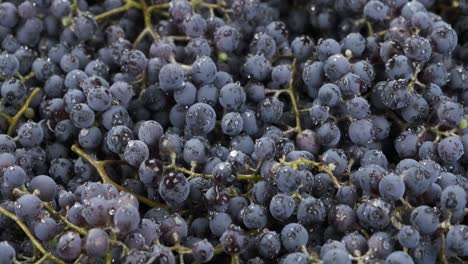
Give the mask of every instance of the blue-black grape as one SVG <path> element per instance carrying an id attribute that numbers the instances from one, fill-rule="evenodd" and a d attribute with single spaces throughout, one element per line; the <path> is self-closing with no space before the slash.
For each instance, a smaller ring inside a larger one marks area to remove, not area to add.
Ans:
<path id="1" fill-rule="evenodd" d="M 4 242 L 0 242 L 0 262 L 3 263 L 10 264 L 14 263 L 16 252 L 14 248 L 6 241 L 2 241 Z"/>
<path id="2" fill-rule="evenodd" d="M 290 252 L 296 251 L 307 243 L 308 239 L 308 235 L 307 231 L 301 224 L 295 223 L 292 223 L 285 225 L 281 231 L 281 238 L 282 244 L 285 249 Z"/>

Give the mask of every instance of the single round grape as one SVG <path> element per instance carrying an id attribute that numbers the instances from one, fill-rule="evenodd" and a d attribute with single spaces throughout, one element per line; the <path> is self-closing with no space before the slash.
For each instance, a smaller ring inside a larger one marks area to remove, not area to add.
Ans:
<path id="1" fill-rule="evenodd" d="M 252 204 L 248 206 L 244 208 L 243 207 L 241 214 L 244 225 L 249 229 L 260 229 L 264 228 L 267 224 L 268 220 L 267 215 L 265 209 L 261 206 L 256 204 Z"/>
<path id="2" fill-rule="evenodd" d="M 279 253 L 281 248 L 281 243 L 280 236 L 274 231 L 265 231 L 261 236 L 258 242 L 257 246 L 259 253 L 261 256 L 266 258 L 271 259 L 275 258 Z"/>
<path id="3" fill-rule="evenodd" d="M 200 263 L 206 263 L 210 261 L 214 256 L 215 250 L 212 244 L 206 239 L 199 241 L 192 245 L 192 253 L 195 260 Z"/>
<path id="4" fill-rule="evenodd" d="M 190 191 L 190 187 L 188 182 L 186 178 L 183 174 L 179 173 L 173 173 L 171 172 L 162 178 L 158 189 L 159 193 L 165 202 L 172 206 L 176 206 L 180 205 L 188 198 Z"/>
<path id="5" fill-rule="evenodd" d="M 294 210 L 296 207 L 296 203 L 292 197 L 288 195 L 280 193 L 273 196 L 273 197 L 270 202 L 270 213 L 273 217 L 274 218 L 281 221 L 285 221 L 290 217 L 291 217 L 294 212 Z"/>
<path id="6" fill-rule="evenodd" d="M 51 240 L 57 233 L 59 229 L 58 230 L 58 225 L 54 219 L 49 217 L 47 218 L 41 219 L 36 223 L 34 225 L 34 233 L 36 237 L 42 241 L 46 242 Z"/>
<path id="7" fill-rule="evenodd" d="M 0 242 L 0 262 L 2 263 L 9 264 L 13 264 L 15 260 L 16 252 L 14 248 L 6 241 L 2 241 L 4 242 Z"/>
<path id="8" fill-rule="evenodd" d="M 140 166 L 140 164 L 149 158 L 149 151 L 148 147 L 143 141 L 137 140 L 130 140 L 127 144 L 124 151 L 124 159 L 131 165 L 136 167 Z"/>
<path id="9" fill-rule="evenodd" d="M 115 212 L 114 219 L 113 219 L 115 227 L 117 228 L 118 232 L 122 233 L 123 234 L 127 234 L 137 229 L 139 225 L 140 221 L 140 215 L 137 208 L 131 205 L 126 205 L 119 207 Z"/>
<path id="10" fill-rule="evenodd" d="M 215 126 L 216 122 L 216 113 L 213 108 L 209 105 L 205 103 L 196 103 L 190 107 L 187 111 L 186 116 L 186 123 L 189 129 L 193 134 L 198 135 L 203 135 L 207 134 L 213 130 Z"/>
<path id="11" fill-rule="evenodd" d="M 55 197 L 57 193 L 57 189 L 58 187 L 54 180 L 50 177 L 45 175 L 40 175 L 36 176 L 30 181 L 29 186 L 29 190 L 30 192 L 39 191 L 38 197 L 42 200 L 45 201 L 52 201 Z"/>
<path id="12" fill-rule="evenodd" d="M 206 56 L 201 56 L 196 59 L 192 65 L 191 72 L 191 77 L 194 82 L 201 85 L 213 83 L 216 77 L 217 69 L 216 65 L 210 57 Z"/>
<path id="13" fill-rule="evenodd" d="M 222 236 L 222 235 L 232 223 L 232 220 L 230 215 L 226 213 L 222 212 L 216 214 L 213 218 L 209 220 L 209 230 L 210 228 L 212 234 L 218 237 Z"/>
<path id="14" fill-rule="evenodd" d="M 3 175 L 4 183 L 10 186 L 15 187 L 19 187 L 24 184 L 27 178 L 27 175 L 25 171 L 22 167 L 16 165 L 12 165 L 7 168 L 6 169 L 3 173 Z"/>
<path id="15" fill-rule="evenodd" d="M 417 228 L 422 235 L 432 234 L 437 230 L 439 222 L 439 217 L 437 212 L 432 208 L 426 205 L 422 205 L 415 208 L 412 212 L 410 218 L 411 224 L 416 228 Z"/>
<path id="16" fill-rule="evenodd" d="M 69 261 L 71 261 L 77 258 L 78 258 L 81 253 L 82 248 L 81 247 L 82 241 L 79 234 L 77 232 L 73 231 L 69 231 L 65 233 L 58 239 L 57 246 L 57 253 L 60 258 Z"/>
<path id="17" fill-rule="evenodd" d="M 404 247 L 409 248 L 413 248 L 417 246 L 420 240 L 420 234 L 418 230 L 417 231 L 414 227 L 407 225 L 403 225 L 400 229 L 397 236 L 399 243 Z"/>
<path id="18" fill-rule="evenodd" d="M 226 114 L 222 117 L 221 123 L 221 127 L 224 134 L 229 136 L 233 136 L 237 135 L 242 131 L 243 127 L 243 120 L 242 115 L 236 112 L 231 112 Z"/>
<path id="19" fill-rule="evenodd" d="M 281 238 L 282 244 L 285 249 L 290 252 L 296 251 L 302 247 L 303 246 L 305 246 L 308 240 L 308 234 L 306 230 L 301 224 L 295 223 L 290 223 L 283 227 L 283 228 L 281 232 Z"/>
<path id="20" fill-rule="evenodd" d="M 21 196 L 15 203 L 15 214 L 21 219 L 28 222 L 34 219 L 40 212 L 42 208 L 42 204 L 40 199 L 37 196 L 29 194 L 28 194 Z"/>
<path id="21" fill-rule="evenodd" d="M 95 120 L 95 114 L 93 110 L 91 109 L 89 105 L 83 103 L 79 103 L 79 104 L 74 105 L 70 113 L 70 118 L 75 126 L 79 128 L 86 128 L 92 126 Z"/>
<path id="22" fill-rule="evenodd" d="M 403 197 L 403 195 L 405 191 L 405 185 L 402 177 L 399 176 L 392 173 L 383 177 L 379 184 L 379 192 L 383 198 L 389 201 L 394 201 L 398 200 Z"/>

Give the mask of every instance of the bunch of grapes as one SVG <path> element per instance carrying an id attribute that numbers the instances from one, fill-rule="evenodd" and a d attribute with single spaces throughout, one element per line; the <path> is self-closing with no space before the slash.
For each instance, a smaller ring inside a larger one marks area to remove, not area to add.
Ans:
<path id="1" fill-rule="evenodd" d="M 468 257 L 467 195 L 468 191 L 468 0 L 115 0 L 12 0 L 0 2 L 0 263 L 72 263 L 173 264 L 177 263 L 316 264 L 386 263 L 395 264 L 467 263 Z"/>

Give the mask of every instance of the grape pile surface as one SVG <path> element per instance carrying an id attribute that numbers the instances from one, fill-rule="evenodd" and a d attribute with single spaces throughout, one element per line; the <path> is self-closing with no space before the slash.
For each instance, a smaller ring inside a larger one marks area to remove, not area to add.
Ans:
<path id="1" fill-rule="evenodd" d="M 101 0 L 0 0 L 0 264 L 26 263 L 171 264 L 181 263 L 286 264 L 372 264 L 429 264 L 468 263 L 468 0 Z"/>

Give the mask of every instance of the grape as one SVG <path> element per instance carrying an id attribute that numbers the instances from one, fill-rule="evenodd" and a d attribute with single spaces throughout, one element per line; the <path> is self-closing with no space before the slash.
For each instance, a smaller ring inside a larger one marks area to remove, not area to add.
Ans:
<path id="1" fill-rule="evenodd" d="M 262 81 L 264 80 L 271 74 L 272 70 L 271 62 L 262 55 L 255 55 L 248 58 L 243 66 L 244 73 L 247 78 Z"/>
<path id="2" fill-rule="evenodd" d="M 98 26 L 96 20 L 92 15 L 88 13 L 85 13 L 75 18 L 73 22 L 73 31 L 77 38 L 81 40 L 87 40 L 91 39 L 97 30 Z"/>
<path id="3" fill-rule="evenodd" d="M 51 177 L 44 175 L 38 175 L 40 176 L 36 176 L 30 181 L 29 186 L 29 190 L 32 192 L 36 190 L 40 192 L 39 193 L 38 195 L 41 200 L 46 201 L 50 201 L 54 199 L 57 193 L 57 186 L 55 182 Z"/>
<path id="4" fill-rule="evenodd" d="M 54 219 L 50 218 L 45 218 L 38 221 L 38 222 L 34 224 L 34 233 L 36 237 L 45 242 L 50 240 L 57 234 L 58 230 L 58 225 Z"/>
<path id="5" fill-rule="evenodd" d="M 27 174 L 26 173 L 22 167 L 16 165 L 12 165 L 7 168 L 6 169 L 3 173 L 3 177 L 5 184 L 6 184 L 13 187 L 19 187 L 24 184 L 27 178 Z"/>
<path id="6" fill-rule="evenodd" d="M 325 76 L 332 81 L 336 81 L 347 73 L 351 71 L 351 65 L 348 60 L 347 58 L 340 54 L 336 54 L 329 56 L 325 62 L 325 63 L 323 68 Z"/>
<path id="7" fill-rule="evenodd" d="M 13 28 L 17 22 L 18 20 L 17 14 L 17 10 L 16 6 L 9 2 L 4 2 L 0 4 L 0 12 L 2 19 L 0 19 L 0 25 L 9 28 Z"/>
<path id="8" fill-rule="evenodd" d="M 432 29 L 432 34 L 431 32 L 430 38 L 436 51 L 442 54 L 449 54 L 454 50 L 456 46 L 458 41 L 458 37 L 454 29 L 446 25 L 442 25 Z"/>
<path id="9" fill-rule="evenodd" d="M 264 58 L 270 59 L 274 56 L 277 51 L 277 46 L 275 41 L 272 37 L 265 33 L 261 32 L 255 34 L 250 45 L 250 52 L 253 54 L 262 54 L 266 57 Z"/>
<path id="10" fill-rule="evenodd" d="M 464 148 L 462 143 L 459 137 L 458 137 L 453 136 L 442 139 L 437 145 L 437 150 L 439 155 L 442 160 L 448 162 L 452 163 L 457 161 L 458 160 L 463 156 L 464 152 Z"/>
<path id="11" fill-rule="evenodd" d="M 229 52 L 234 50 L 238 47 L 240 40 L 240 36 L 241 38 L 239 31 L 231 26 L 224 25 L 220 27 L 215 31 L 214 36 L 215 44 L 218 49 L 222 51 Z"/>
<path id="12" fill-rule="evenodd" d="M 242 131 L 243 127 L 243 119 L 241 115 L 239 113 L 235 112 L 232 112 L 225 114 L 222 118 L 221 122 L 223 133 L 230 136 L 234 136 L 239 134 Z"/>
<path id="13" fill-rule="evenodd" d="M 14 248 L 6 241 L 2 241 L 4 242 L 0 242 L 0 261 L 1 263 L 10 264 L 14 263 L 16 252 Z"/>
<path id="14" fill-rule="evenodd" d="M 460 220 L 462 220 L 464 215 L 463 211 L 467 202 L 467 195 L 462 187 L 456 185 L 452 185 L 445 188 L 442 192 L 440 196 L 440 206 L 443 213 L 447 215 L 451 215 L 451 221 L 454 222 Z"/>
<path id="15" fill-rule="evenodd" d="M 350 231 L 357 221 L 356 220 L 356 215 L 354 211 L 350 206 L 346 205 L 338 205 L 334 208 L 333 208 L 329 214 L 329 222 L 331 222 L 339 231 L 343 232 Z"/>
<path id="16" fill-rule="evenodd" d="M 259 105 L 259 111 L 261 120 L 266 123 L 274 123 L 278 122 L 281 117 L 283 113 L 283 108 L 284 104 L 276 98 L 274 97 L 269 97 L 260 102 Z"/>
<path id="17" fill-rule="evenodd" d="M 103 138 L 101 130 L 96 127 L 92 126 L 90 127 L 81 129 L 78 135 L 78 141 L 80 145 L 81 146 L 86 149 L 92 149 L 98 147 L 102 142 L 102 138 Z"/>
<path id="18" fill-rule="evenodd" d="M 213 246 L 209 241 L 205 239 L 195 243 L 192 247 L 192 252 L 194 259 L 198 262 L 202 263 L 206 263 L 210 261 L 214 256 L 215 250 Z"/>
<path id="19" fill-rule="evenodd" d="M 106 110 L 111 106 L 112 100 L 112 96 L 109 90 L 109 89 L 102 87 L 97 87 L 91 90 L 90 90 L 87 96 L 87 103 L 89 107 L 95 111 L 100 112 L 102 112 Z M 72 112 L 73 114 L 73 109 Z"/>
<path id="20" fill-rule="evenodd" d="M 27 19 L 27 18 L 31 18 L 35 16 L 37 11 L 36 9 L 36 5 L 30 1 L 23 1 L 18 7 L 18 12 L 19 16 L 20 16 Z"/>
<path id="21" fill-rule="evenodd" d="M 390 223 L 389 210 L 390 212 L 389 204 L 384 201 L 380 199 L 373 199 L 360 204 L 356 212 L 359 222 L 361 226 L 367 226 L 378 230 L 382 230 L 386 228 Z"/>
<path id="22" fill-rule="evenodd" d="M 384 20 L 386 16 L 389 11 L 389 7 L 380 1 L 374 0 L 370 0 L 364 7 L 363 12 L 365 17 L 371 20 L 378 21 Z"/>
<path id="23" fill-rule="evenodd" d="M 365 145 L 371 143 L 374 139 L 374 134 L 375 134 L 373 125 L 371 121 L 369 120 L 364 119 L 360 119 L 352 122 L 349 127 L 348 134 L 351 141 L 356 144 L 361 145 Z"/>
<path id="24" fill-rule="evenodd" d="M 379 191 L 382 197 L 387 200 L 390 201 L 394 201 L 398 200 L 403 197 L 403 195 L 405 191 L 405 184 L 402 177 L 399 176 L 392 173 L 383 177 L 379 184 Z"/>
<path id="25" fill-rule="evenodd" d="M 281 231 L 281 238 L 282 244 L 285 249 L 290 252 L 293 251 L 297 251 L 298 249 L 306 244 L 308 239 L 308 234 L 306 230 L 301 224 L 295 223 L 290 223 L 283 227 Z"/>
<path id="26" fill-rule="evenodd" d="M 21 104 L 25 98 L 26 94 L 26 89 L 24 85 L 19 80 L 15 78 L 12 78 L 5 81 L 1 84 L 1 86 L 0 90 L 2 98 L 7 102 L 11 104 Z"/>
<path id="27" fill-rule="evenodd" d="M 202 37 L 198 37 L 200 38 L 193 38 L 188 42 L 186 47 L 185 48 L 186 53 L 192 57 L 203 56 L 210 56 L 212 52 L 212 48 L 209 43 L 208 40 Z"/>
<path id="28" fill-rule="evenodd" d="M 164 243 L 171 244 L 177 243 L 177 242 L 185 240 L 187 237 L 188 228 L 187 224 L 184 219 L 180 216 L 176 214 L 170 216 L 161 222 L 161 235 L 164 242 Z"/>
<path id="29" fill-rule="evenodd" d="M 362 252 L 367 252 L 368 247 L 367 246 L 367 240 L 359 233 L 355 231 L 344 236 L 341 241 L 345 246 L 348 251 L 348 252 L 352 252 L 353 255 L 358 255 L 358 256 L 362 254 Z"/>
<path id="30" fill-rule="evenodd" d="M 414 227 L 407 225 L 401 227 L 398 233 L 397 237 L 399 242 L 403 247 L 410 248 L 415 248 L 418 244 L 420 240 L 420 233 Z"/>
<path id="31" fill-rule="evenodd" d="M 143 142 L 139 140 L 130 140 L 125 148 L 124 153 L 124 159 L 131 165 L 136 167 L 149 158 L 149 150 L 147 145 Z"/>
<path id="32" fill-rule="evenodd" d="M 17 56 L 13 55 L 7 53 L 4 53 L 0 54 L 0 76 L 4 78 L 7 77 L 13 77 L 19 70 L 19 60 L 15 57 Z"/>
<path id="33" fill-rule="evenodd" d="M 436 211 L 432 208 L 428 206 L 423 205 L 417 207 L 412 211 L 410 219 L 412 225 L 423 235 L 432 234 L 437 230 L 439 222 L 439 217 Z"/>
<path id="34" fill-rule="evenodd" d="M 300 179 L 299 176 L 295 170 L 288 166 L 284 166 L 279 169 L 276 175 L 276 183 L 279 190 L 281 192 L 288 194 L 295 192 L 299 187 L 300 183 Z"/>
<path id="35" fill-rule="evenodd" d="M 214 110 L 210 105 L 203 103 L 196 103 L 190 107 L 187 111 L 186 116 L 186 121 L 187 125 L 191 132 L 195 134 L 199 134 L 203 135 L 208 133 L 214 129 L 216 118 L 216 114 Z"/>
<path id="36" fill-rule="evenodd" d="M 329 109 L 331 109 L 327 106 L 317 105 L 315 105 L 311 107 L 309 114 L 311 120 L 314 125 L 318 125 L 323 123 L 327 121 L 329 117 Z"/>
<path id="37" fill-rule="evenodd" d="M 185 74 L 183 70 L 180 66 L 174 63 L 170 63 L 163 66 L 159 72 L 159 76 L 160 86 L 163 91 L 173 91 L 182 88 L 184 85 Z"/>
<path id="38" fill-rule="evenodd" d="M 285 23 L 281 21 L 274 21 L 272 22 L 266 26 L 266 30 L 265 32 L 273 38 L 277 44 L 281 44 L 286 41 L 287 41 L 289 34 Z"/>
<path id="39" fill-rule="evenodd" d="M 308 259 L 307 255 L 303 253 L 295 252 L 296 253 L 291 253 L 286 255 L 285 257 L 281 259 L 279 263 L 283 264 L 292 263 L 302 264 L 306 264 L 308 263 Z"/>
<path id="40" fill-rule="evenodd" d="M 107 135 L 106 142 L 107 146 L 112 152 L 119 153 L 123 153 L 128 142 L 133 139 L 134 136 L 132 131 L 127 127 L 123 126 L 115 126 L 110 129 L 110 130 Z"/>
<path id="41" fill-rule="evenodd" d="M 385 258 L 393 252 L 395 242 L 392 237 L 388 234 L 384 232 L 376 232 L 370 237 L 368 241 L 369 249 L 372 251 L 373 255 L 379 258 Z"/>
<path id="42" fill-rule="evenodd" d="M 396 55 L 386 62 L 385 67 L 385 71 L 388 78 L 397 80 L 400 79 L 405 79 L 407 80 L 411 78 L 413 71 L 412 66 L 409 60 L 406 56 L 402 55 Z"/>
<path id="43" fill-rule="evenodd" d="M 81 244 L 82 242 L 80 237 L 79 234 L 74 231 L 69 231 L 59 237 L 57 244 L 57 253 L 60 258 L 70 261 L 75 259 L 78 258 L 81 252 Z"/>
<path id="44" fill-rule="evenodd" d="M 158 189 L 159 193 L 164 200 L 165 201 L 172 206 L 178 206 L 186 200 L 188 196 L 190 191 L 190 187 L 187 180 L 183 174 L 179 173 L 170 173 L 164 176 L 161 180 L 161 182 Z"/>
<path id="45" fill-rule="evenodd" d="M 216 77 L 217 69 L 216 65 L 210 57 L 206 56 L 201 56 L 196 59 L 192 65 L 191 72 L 191 77 L 194 82 L 198 84 L 208 84 L 213 83 Z"/>
<path id="46" fill-rule="evenodd" d="M 468 249 L 466 243 L 466 236 L 468 229 L 466 225 L 456 225 L 451 227 L 447 233 L 446 240 L 446 248 L 449 252 L 458 256 L 467 256 L 468 254 Z"/>
<path id="47" fill-rule="evenodd" d="M 267 215 L 264 208 L 259 205 L 255 204 L 252 204 L 242 209 L 241 214 L 242 219 L 245 226 L 249 229 L 261 229 L 265 227 L 267 223 L 268 220 Z"/>
<path id="48" fill-rule="evenodd" d="M 132 98 L 135 94 L 133 87 L 127 83 L 122 81 L 118 81 L 111 85 L 109 89 L 113 99 L 118 101 L 120 105 L 124 106 L 128 106 L 129 103 Z"/>
<path id="49" fill-rule="evenodd" d="M 193 163 L 191 162 L 198 163 L 204 163 L 207 161 L 208 157 L 208 145 L 207 140 L 201 137 L 194 137 L 187 141 L 184 146 L 183 155 L 184 160 L 189 164 Z"/>
<path id="50" fill-rule="evenodd" d="M 16 215 L 21 219 L 28 222 L 34 219 L 40 212 L 42 208 L 42 204 L 40 200 L 37 196 L 29 194 L 28 194 L 21 196 L 15 203 L 15 205 L 14 210 Z"/>
<path id="51" fill-rule="evenodd" d="M 209 221 L 209 227 L 211 231 L 212 234 L 218 237 L 222 236 L 222 235 L 228 228 L 232 223 L 232 220 L 229 214 L 222 212 L 215 214 L 215 216 L 210 220 Z"/>
<path id="52" fill-rule="evenodd" d="M 89 105 L 83 103 L 79 103 L 79 104 L 74 105 L 70 113 L 70 118 L 75 126 L 79 128 L 86 128 L 92 126 L 95 120 L 95 114 L 94 112 Z"/>
<path id="53" fill-rule="evenodd" d="M 325 206 L 322 201 L 313 197 L 309 197 L 300 202 L 297 211 L 297 218 L 300 223 L 307 226 L 311 225 L 311 224 L 324 222 L 326 217 L 326 210 Z"/>
<path id="54" fill-rule="evenodd" d="M 366 41 L 364 37 L 359 33 L 350 33 L 342 40 L 341 45 L 343 51 L 350 50 L 352 54 L 353 57 L 361 57 L 365 49 L 366 45 Z"/>
<path id="55" fill-rule="evenodd" d="M 404 158 L 409 157 L 415 156 L 417 154 L 418 150 L 419 139 L 417 135 L 413 132 L 408 130 L 409 131 L 403 131 L 396 139 L 394 143 L 395 149 L 400 157 Z"/>
<path id="56" fill-rule="evenodd" d="M 114 224 L 119 232 L 123 234 L 127 234 L 137 229 L 140 222 L 140 215 L 137 208 L 131 205 L 126 205 L 119 207 L 115 212 L 114 219 L 113 217 Z"/>
<path id="57" fill-rule="evenodd" d="M 387 256 L 388 257 L 384 260 L 386 264 L 399 263 L 406 263 L 410 264 L 414 263 L 411 257 L 406 253 L 402 251 L 396 251 Z"/>
<path id="58" fill-rule="evenodd" d="M 458 103 L 451 101 L 446 100 L 440 103 L 437 109 L 437 117 L 438 117 L 441 124 L 450 127 L 454 127 L 460 124 L 461 120 L 462 120 L 463 116 L 462 106 Z"/>
<path id="59" fill-rule="evenodd" d="M 336 146 L 339 142 L 341 138 L 341 133 L 337 125 L 333 122 L 327 122 L 322 125 L 321 125 L 317 131 L 317 136 L 320 143 L 324 146 L 331 147 Z"/>
<path id="60" fill-rule="evenodd" d="M 72 54 L 66 54 L 60 58 L 60 63 L 59 63 L 61 68 L 64 72 L 68 73 L 74 70 L 78 70 L 80 65 L 79 66 L 79 61 L 78 57 Z"/>

